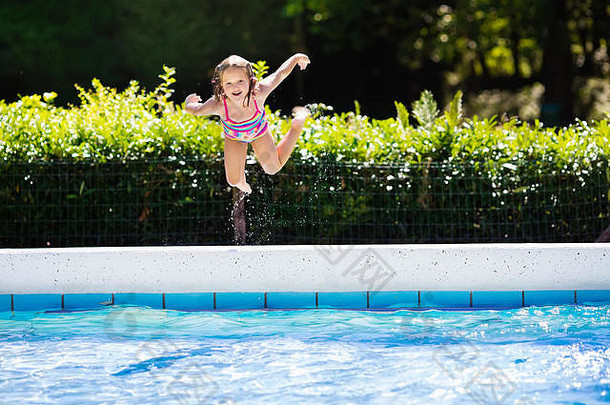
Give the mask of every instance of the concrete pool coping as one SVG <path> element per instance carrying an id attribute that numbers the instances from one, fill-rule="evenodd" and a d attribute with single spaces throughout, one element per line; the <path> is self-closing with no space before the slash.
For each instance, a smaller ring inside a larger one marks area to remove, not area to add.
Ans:
<path id="1" fill-rule="evenodd" d="M 436 245 L 363 245 L 201 246 L 65 248 L 23 249 L 0 249 L 0 294 L 57 294 L 110 292 L 114 293 L 291 292 L 339 293 L 356 292 L 437 291 L 511 291 L 610 290 L 610 246 L 605 244 L 468 244 Z"/>

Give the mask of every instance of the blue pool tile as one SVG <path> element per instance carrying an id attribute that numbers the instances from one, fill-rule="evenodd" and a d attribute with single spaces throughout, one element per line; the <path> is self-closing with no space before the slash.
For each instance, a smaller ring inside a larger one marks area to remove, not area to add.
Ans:
<path id="1" fill-rule="evenodd" d="M 263 309 L 265 304 L 264 299 L 264 293 L 246 292 L 220 292 L 216 294 L 216 309 Z"/>
<path id="2" fill-rule="evenodd" d="M 574 304 L 574 290 L 555 290 L 551 291 L 524 291 L 524 302 L 526 306 L 560 305 L 569 304 Z"/>
<path id="3" fill-rule="evenodd" d="M 442 307 L 449 308 L 457 308 L 470 307 L 470 291 L 421 291 L 420 297 L 421 301 L 420 305 L 423 307 L 431 307 L 438 308 Z"/>
<path id="4" fill-rule="evenodd" d="M 163 306 L 163 297 L 161 293 L 114 293 L 114 305 L 130 305 L 145 306 L 153 308 L 161 309 Z"/>
<path id="5" fill-rule="evenodd" d="M 369 304 L 370 308 L 411 308 L 418 307 L 418 291 L 378 291 L 376 292 L 369 292 Z"/>
<path id="6" fill-rule="evenodd" d="M 73 294 L 64 294 L 64 310 L 70 310 L 93 309 L 102 308 L 108 305 L 112 302 L 112 294 L 108 293 L 77 293 Z"/>
<path id="7" fill-rule="evenodd" d="M 521 307 L 523 303 L 522 291 L 473 291 L 473 308 L 508 308 Z"/>
<path id="8" fill-rule="evenodd" d="M 12 311 L 11 310 L 11 295 L 9 294 L 0 294 L 0 312 Z"/>
<path id="9" fill-rule="evenodd" d="M 318 308 L 334 308 L 357 309 L 363 309 L 367 308 L 367 291 L 362 292 L 318 292 Z"/>
<path id="10" fill-rule="evenodd" d="M 15 294 L 13 297 L 14 311 L 30 311 L 53 310 L 62 310 L 62 301 L 61 294 Z"/>
<path id="11" fill-rule="evenodd" d="M 610 290 L 577 290 L 577 304 L 591 303 L 610 302 Z"/>
<path id="12" fill-rule="evenodd" d="M 214 293 L 165 293 L 165 309 L 182 310 L 214 310 Z"/>
<path id="13" fill-rule="evenodd" d="M 300 292 L 269 292 L 267 295 L 267 308 L 276 309 L 287 309 L 316 308 L 316 293 Z"/>

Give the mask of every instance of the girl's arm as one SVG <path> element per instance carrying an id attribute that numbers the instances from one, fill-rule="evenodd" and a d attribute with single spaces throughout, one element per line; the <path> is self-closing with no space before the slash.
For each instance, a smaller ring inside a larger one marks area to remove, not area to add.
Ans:
<path id="1" fill-rule="evenodd" d="M 215 97 L 211 97 L 205 102 L 201 104 L 201 99 L 198 95 L 194 94 L 190 94 L 185 101 L 185 111 L 197 116 L 210 115 L 220 115 L 220 106 L 218 102 L 213 98 Z"/>
<path id="2" fill-rule="evenodd" d="M 276 71 L 259 82 L 258 87 L 257 98 L 264 101 L 271 92 L 290 74 L 296 65 L 299 65 L 300 69 L 304 70 L 310 62 L 310 61 L 307 55 L 301 53 L 297 53 L 284 62 Z"/>

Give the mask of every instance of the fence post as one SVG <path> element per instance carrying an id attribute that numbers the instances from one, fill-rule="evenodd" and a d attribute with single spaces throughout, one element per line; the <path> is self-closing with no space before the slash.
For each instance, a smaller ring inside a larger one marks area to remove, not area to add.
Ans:
<path id="1" fill-rule="evenodd" d="M 234 230 L 234 240 L 235 244 L 240 245 L 245 245 L 246 241 L 246 220 L 245 199 L 245 195 L 242 191 L 235 187 L 233 189 L 233 207 L 232 214 Z"/>

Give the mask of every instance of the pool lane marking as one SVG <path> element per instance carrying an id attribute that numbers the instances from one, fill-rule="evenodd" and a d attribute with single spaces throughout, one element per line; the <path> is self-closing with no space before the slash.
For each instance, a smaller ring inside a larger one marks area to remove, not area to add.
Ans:
<path id="1" fill-rule="evenodd" d="M 162 293 L 162 309 L 166 309 L 166 306 L 165 293 Z"/>
<path id="2" fill-rule="evenodd" d="M 11 312 L 14 312 L 14 294 L 11 294 Z"/>
<path id="3" fill-rule="evenodd" d="M 318 307 L 318 291 L 317 293 L 316 291 L 315 296 L 316 310 Z"/>
<path id="4" fill-rule="evenodd" d="M 473 292 L 471 291 L 469 293 L 470 305 L 471 309 L 473 306 Z"/>
<path id="5" fill-rule="evenodd" d="M 577 304 L 577 290 L 574 290 L 574 304 Z"/>
<path id="6" fill-rule="evenodd" d="M 62 312 L 65 308 L 64 302 L 64 294 L 61 294 L 61 306 Z"/>
<path id="7" fill-rule="evenodd" d="M 267 303 L 267 292 L 265 292 L 264 295 L 264 308 L 266 309 L 268 308 Z"/>
<path id="8" fill-rule="evenodd" d="M 422 306 L 421 305 L 421 291 L 416 292 L 418 293 L 418 307 Z"/>
<path id="9" fill-rule="evenodd" d="M 216 298 L 216 292 L 214 292 L 213 295 L 213 309 L 215 310 L 217 309 Z"/>
<path id="10" fill-rule="evenodd" d="M 366 295 L 367 301 L 367 309 L 370 308 L 370 301 L 369 296 L 369 292 L 368 290 Z"/>
<path id="11" fill-rule="evenodd" d="M 525 304 L 525 291 L 522 291 L 522 305 L 524 308 Z"/>

